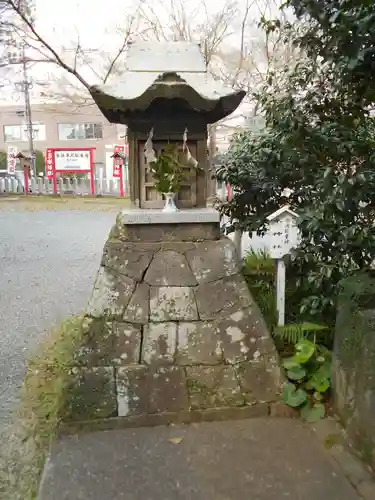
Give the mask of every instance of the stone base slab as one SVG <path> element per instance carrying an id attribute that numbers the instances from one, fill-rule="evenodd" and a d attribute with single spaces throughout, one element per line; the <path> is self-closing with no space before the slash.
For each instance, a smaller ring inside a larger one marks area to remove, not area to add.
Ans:
<path id="1" fill-rule="evenodd" d="M 122 226 L 120 222 L 112 229 L 111 236 L 117 237 L 120 241 L 133 242 L 183 242 L 194 241 L 217 240 L 220 238 L 220 228 L 219 223 L 192 223 L 183 225 L 178 223 L 174 224 L 160 224 L 149 226 L 143 224 Z"/>
<path id="2" fill-rule="evenodd" d="M 203 411 L 218 408 L 248 407 L 258 404 L 277 402 L 279 395 L 278 385 L 281 375 L 275 359 L 267 365 L 263 358 L 259 360 L 236 365 L 194 366 L 150 366 L 139 364 L 120 367 L 82 367 L 73 369 L 68 401 L 68 405 L 64 410 L 65 420 L 76 421 L 117 417 L 127 417 L 167 413 L 177 414 L 195 410 Z"/>
<path id="3" fill-rule="evenodd" d="M 263 417 L 285 417 L 285 415 L 279 415 L 274 410 L 274 406 L 278 407 L 278 403 L 259 403 L 259 404 L 240 407 L 223 407 L 195 410 L 187 410 L 180 412 L 168 412 L 149 414 L 143 414 L 130 416 L 72 422 L 65 422 L 59 427 L 58 434 L 62 435 L 105 430 L 124 429 L 128 428 L 149 427 L 183 424 L 190 424 L 202 422 L 209 422 L 233 420 L 240 420 Z"/>
<path id="4" fill-rule="evenodd" d="M 151 210 L 143 209 L 130 209 L 121 211 L 118 221 L 123 225 L 158 224 L 167 224 L 216 223 L 220 223 L 220 216 L 219 212 L 212 208 L 194 208 L 192 209 L 179 210 L 175 212 L 164 212 L 158 209 Z"/>
<path id="5" fill-rule="evenodd" d="M 133 209 L 121 212 L 117 217 L 116 223 L 111 232 L 111 236 L 123 241 L 132 242 L 167 242 L 169 241 L 178 242 L 216 240 L 220 239 L 220 217 L 218 212 L 213 209 L 199 209 L 183 210 L 172 213 L 167 213 L 160 210 L 149 210 Z"/>

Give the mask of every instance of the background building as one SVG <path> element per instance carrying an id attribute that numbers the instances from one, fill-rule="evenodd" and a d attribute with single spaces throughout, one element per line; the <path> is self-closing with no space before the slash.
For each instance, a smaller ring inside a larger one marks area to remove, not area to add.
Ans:
<path id="1" fill-rule="evenodd" d="M 126 130 L 125 126 L 110 124 L 94 104 L 80 107 L 65 104 L 36 104 L 32 106 L 33 136 L 35 150 L 45 154 L 47 148 L 84 148 L 95 147 L 94 161 L 97 172 L 105 178 L 112 178 L 113 168 L 113 161 L 110 157 L 113 153 L 114 146 L 124 144 Z M 2 161 L 1 168 L 5 170 L 4 160 L 9 146 L 16 147 L 18 151 L 28 151 L 27 129 L 25 119 L 24 106 L 20 101 L 20 104 L 12 105 L 5 105 L 0 107 L 0 149 Z"/>

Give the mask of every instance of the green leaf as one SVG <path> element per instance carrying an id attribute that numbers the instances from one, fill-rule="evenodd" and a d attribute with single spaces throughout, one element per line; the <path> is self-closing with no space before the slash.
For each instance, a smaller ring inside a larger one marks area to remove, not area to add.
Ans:
<path id="1" fill-rule="evenodd" d="M 282 399 L 288 406 L 295 408 L 300 406 L 307 401 L 308 396 L 306 392 L 301 389 L 297 389 L 295 385 L 290 383 L 285 385 L 284 387 Z"/>
<path id="2" fill-rule="evenodd" d="M 320 331 L 327 330 L 327 326 L 313 323 L 309 322 L 303 322 L 301 323 L 292 323 L 282 326 L 277 326 L 274 331 L 274 335 L 291 344 L 295 344 L 301 340 L 305 338 L 310 334 L 314 334 Z M 303 310 L 300 312 L 303 313 Z"/>
<path id="3" fill-rule="evenodd" d="M 274 335 L 279 338 L 290 344 L 294 344 L 303 338 L 304 334 L 300 324 L 287 324 L 289 325 L 279 326 L 275 327 Z"/>
<path id="4" fill-rule="evenodd" d="M 299 366 L 288 370 L 287 373 L 287 377 L 291 380 L 297 381 L 301 380 L 305 377 L 307 372 L 306 371 L 303 367 Z"/>
<path id="5" fill-rule="evenodd" d="M 294 359 L 298 362 L 302 364 L 307 363 L 315 353 L 315 348 L 316 348 L 314 343 L 304 339 L 298 342 L 295 347 L 296 349 L 296 353 L 294 357 Z"/>
<path id="6" fill-rule="evenodd" d="M 324 172 L 323 177 L 323 178 L 327 178 L 328 176 L 329 175 L 330 175 L 332 171 L 331 167 L 327 167 Z"/>
<path id="7" fill-rule="evenodd" d="M 313 397 L 316 401 L 322 401 L 323 397 L 323 395 L 322 394 L 318 392 L 314 392 Z"/>
<path id="8" fill-rule="evenodd" d="M 326 379 L 330 380 L 331 379 L 332 371 L 332 364 L 330 360 L 326 360 L 318 369 L 315 374 L 316 378 Z"/>
<path id="9" fill-rule="evenodd" d="M 313 376 L 306 382 L 305 387 L 308 390 L 313 390 L 320 393 L 325 393 L 330 387 L 330 380 L 322 377 L 317 376 Z"/>
<path id="10" fill-rule="evenodd" d="M 336 207 L 342 212 L 344 212 L 345 208 L 345 204 L 343 200 L 342 199 L 338 199 L 337 201 L 336 199 Z"/>
<path id="11" fill-rule="evenodd" d="M 330 23 L 335 23 L 338 19 L 341 13 L 340 10 L 335 10 L 337 11 L 334 11 L 329 20 Z"/>
<path id="12" fill-rule="evenodd" d="M 352 70 L 357 66 L 358 62 L 358 58 L 351 58 L 348 64 L 348 69 Z"/>
<path id="13" fill-rule="evenodd" d="M 325 417 L 325 409 L 324 405 L 319 403 L 315 403 L 312 407 L 308 404 L 301 409 L 301 418 L 310 423 L 313 423 L 318 421 Z"/>
<path id="14" fill-rule="evenodd" d="M 287 370 L 291 370 L 297 368 L 301 368 L 301 364 L 294 359 L 294 357 L 290 357 L 283 360 L 282 363 L 283 367 Z"/>

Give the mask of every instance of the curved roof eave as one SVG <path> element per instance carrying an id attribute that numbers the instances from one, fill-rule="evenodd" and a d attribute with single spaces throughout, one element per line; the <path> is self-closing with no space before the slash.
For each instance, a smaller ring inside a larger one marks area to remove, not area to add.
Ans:
<path id="1" fill-rule="evenodd" d="M 91 95 L 102 112 L 107 116 L 110 109 L 119 109 L 124 112 L 145 111 L 155 99 L 160 98 L 172 99 L 179 98 L 185 99 L 194 110 L 205 112 L 211 112 L 220 105 L 222 112 L 220 119 L 232 113 L 239 105 L 246 94 L 245 91 L 235 91 L 226 88 L 216 82 L 205 73 L 199 74 L 176 74 L 179 80 L 173 81 L 165 81 L 159 80 L 164 74 L 136 73 L 128 72 L 129 80 L 115 86 L 113 85 L 93 86 L 90 90 Z"/>

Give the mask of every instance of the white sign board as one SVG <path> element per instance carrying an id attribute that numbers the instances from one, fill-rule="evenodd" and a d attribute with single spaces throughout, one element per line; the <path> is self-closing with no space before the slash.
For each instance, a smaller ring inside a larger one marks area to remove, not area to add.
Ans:
<path id="1" fill-rule="evenodd" d="M 8 146 L 7 159 L 7 170 L 8 174 L 14 174 L 16 170 L 16 158 L 15 158 L 18 152 L 17 147 L 12 146 Z"/>
<path id="2" fill-rule="evenodd" d="M 289 253 L 293 248 L 297 248 L 299 239 L 298 227 L 296 223 L 297 217 L 292 211 L 286 210 L 278 216 L 270 220 L 269 224 L 270 242 L 270 256 L 274 259 L 280 259 Z"/>
<path id="3" fill-rule="evenodd" d="M 81 150 L 66 150 L 62 151 L 54 151 L 55 159 L 55 171 L 90 171 L 91 165 L 90 155 L 90 151 Z"/>

